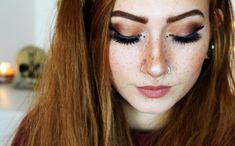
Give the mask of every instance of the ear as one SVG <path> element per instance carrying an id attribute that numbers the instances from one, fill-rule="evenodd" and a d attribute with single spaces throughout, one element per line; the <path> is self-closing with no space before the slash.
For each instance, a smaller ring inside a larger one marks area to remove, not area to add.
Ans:
<path id="1" fill-rule="evenodd" d="M 214 10 L 213 14 L 215 18 L 216 23 L 216 27 L 219 27 L 224 21 L 224 14 L 222 10 L 218 8 Z"/>

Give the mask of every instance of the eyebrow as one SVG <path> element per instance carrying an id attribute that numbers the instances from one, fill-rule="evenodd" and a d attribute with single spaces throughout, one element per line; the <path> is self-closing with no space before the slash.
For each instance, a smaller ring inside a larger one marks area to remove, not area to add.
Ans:
<path id="1" fill-rule="evenodd" d="M 135 21 L 145 24 L 148 22 L 148 18 L 144 17 L 137 16 L 129 13 L 118 10 L 117 11 L 113 11 L 111 15 L 111 17 L 121 17 L 129 19 Z"/>
<path id="2" fill-rule="evenodd" d="M 177 21 L 178 21 L 187 17 L 193 16 L 196 15 L 202 16 L 204 19 L 204 14 L 199 10 L 198 9 L 194 9 L 194 10 L 189 11 L 179 15 L 175 16 L 174 16 L 167 18 L 167 23 L 171 23 Z"/>
<path id="3" fill-rule="evenodd" d="M 137 16 L 123 11 L 117 10 L 118 11 L 113 11 L 111 15 L 111 17 L 121 17 L 129 19 L 135 21 L 145 24 L 148 23 L 148 18 L 144 17 Z M 189 11 L 179 15 L 175 16 L 174 16 L 167 18 L 167 23 L 171 23 L 184 19 L 184 18 L 196 15 L 202 16 L 204 19 L 204 14 L 199 10 L 198 9 L 194 9 L 194 10 Z"/>

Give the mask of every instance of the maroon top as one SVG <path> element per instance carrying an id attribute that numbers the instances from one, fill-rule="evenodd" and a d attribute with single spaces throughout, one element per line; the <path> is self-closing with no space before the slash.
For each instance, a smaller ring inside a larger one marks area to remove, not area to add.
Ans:
<path id="1" fill-rule="evenodd" d="M 145 131 L 131 130 L 132 139 L 135 146 L 152 146 L 153 141 L 154 143 L 155 134 L 151 131 Z"/>

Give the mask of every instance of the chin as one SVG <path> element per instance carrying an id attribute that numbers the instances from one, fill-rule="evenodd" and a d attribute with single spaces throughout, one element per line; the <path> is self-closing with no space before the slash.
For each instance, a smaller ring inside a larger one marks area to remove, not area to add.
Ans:
<path id="1" fill-rule="evenodd" d="M 134 109 L 142 113 L 155 114 L 159 114 L 164 113 L 170 110 L 173 106 L 174 105 L 162 104 L 157 103 L 159 104 L 151 104 L 148 103 L 144 104 L 134 105 L 131 107 L 136 108 Z"/>

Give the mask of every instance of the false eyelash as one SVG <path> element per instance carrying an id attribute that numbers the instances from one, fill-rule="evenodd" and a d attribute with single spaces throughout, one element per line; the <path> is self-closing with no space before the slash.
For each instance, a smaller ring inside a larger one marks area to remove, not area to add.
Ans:
<path id="1" fill-rule="evenodd" d="M 126 45 L 130 45 L 135 44 L 139 42 L 142 35 L 140 34 L 132 36 L 125 36 L 121 34 L 113 28 L 110 28 L 111 32 L 110 33 L 110 37 L 115 41 L 122 44 Z"/>
<path id="2" fill-rule="evenodd" d="M 201 38 L 201 37 L 202 36 L 197 33 L 192 33 L 192 34 L 185 36 L 173 36 L 173 40 L 180 43 L 184 44 L 196 42 Z"/>
<path id="3" fill-rule="evenodd" d="M 198 32 L 200 30 L 205 26 L 201 26 L 199 27 L 198 27 L 193 31 L 194 32 L 190 34 L 185 36 L 177 36 L 172 34 L 168 35 L 171 36 L 175 42 L 176 42 L 184 44 L 196 42 L 199 40 L 200 40 L 201 36 Z"/>

